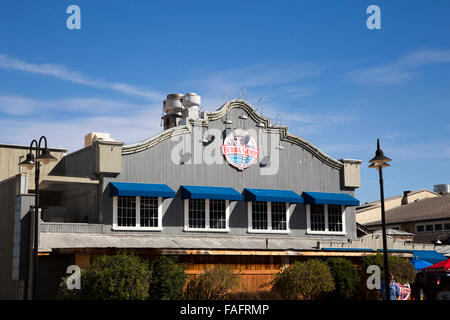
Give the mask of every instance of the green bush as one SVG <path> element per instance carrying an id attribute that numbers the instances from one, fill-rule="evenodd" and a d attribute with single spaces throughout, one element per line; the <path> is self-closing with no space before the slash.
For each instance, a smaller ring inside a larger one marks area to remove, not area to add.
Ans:
<path id="1" fill-rule="evenodd" d="M 416 276 L 414 267 L 408 260 L 408 259 L 396 256 L 388 255 L 388 265 L 389 271 L 394 275 L 394 279 L 396 282 L 413 284 Z M 384 260 L 382 254 L 379 253 L 375 255 L 369 255 L 362 258 L 362 264 L 363 272 L 371 265 L 376 265 L 380 267 L 381 271 L 381 277 L 384 282 Z"/>
<path id="2" fill-rule="evenodd" d="M 110 300 L 143 300 L 148 298 L 151 273 L 148 262 L 137 256 L 132 253 L 122 251 L 115 255 L 104 255 L 95 259 L 89 268 L 82 273 L 82 279 L 80 295 L 81 299 Z"/>
<path id="3" fill-rule="evenodd" d="M 66 276 L 61 278 L 61 281 L 57 290 L 56 297 L 57 300 L 80 300 L 81 298 L 81 290 L 77 289 L 68 289 L 67 284 L 67 282 L 68 278 L 72 275 L 68 275 Z M 85 271 L 83 270 L 82 269 L 81 277 L 81 281 L 83 282 L 83 275 Z M 81 287 L 83 287 L 83 283 L 82 284 L 81 282 Z"/>
<path id="4" fill-rule="evenodd" d="M 238 275 L 234 273 L 231 267 L 220 265 L 216 265 L 213 269 L 209 270 L 195 278 L 191 279 L 188 283 L 184 293 L 184 298 L 188 300 L 224 300 L 229 298 L 229 291 L 232 289 L 238 288 L 240 284 L 240 280 Z"/>
<path id="5" fill-rule="evenodd" d="M 152 274 L 150 288 L 150 298 L 157 300 L 176 300 L 182 298 L 183 289 L 186 281 L 186 276 L 183 267 L 176 264 L 172 258 L 166 256 L 162 256 L 152 262 L 151 267 Z"/>
<path id="6" fill-rule="evenodd" d="M 316 298 L 325 293 L 331 292 L 334 288 L 334 283 L 330 268 L 327 264 L 317 259 L 311 259 L 304 262 L 299 262 L 297 261 L 287 267 L 281 272 L 275 275 L 272 290 L 278 293 L 285 298 L 290 299 L 306 299 L 308 300 Z"/>
<path id="7" fill-rule="evenodd" d="M 357 267 L 350 261 L 344 258 L 331 258 L 327 260 L 327 264 L 330 266 L 332 275 L 334 279 L 335 289 L 330 293 L 330 297 L 340 299 L 348 299 L 352 298 L 357 294 L 359 286 L 360 280 Z"/>

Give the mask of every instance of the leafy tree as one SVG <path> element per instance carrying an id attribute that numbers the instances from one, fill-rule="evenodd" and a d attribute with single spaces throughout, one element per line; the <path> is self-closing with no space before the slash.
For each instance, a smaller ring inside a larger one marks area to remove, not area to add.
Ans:
<path id="1" fill-rule="evenodd" d="M 408 259 L 396 256 L 388 255 L 388 264 L 389 270 L 394 276 L 395 281 L 402 283 L 407 283 L 412 284 L 415 280 L 415 276 L 416 276 L 414 267 L 408 260 Z M 372 265 L 376 265 L 380 267 L 381 271 L 381 277 L 384 282 L 384 260 L 382 254 L 379 253 L 375 255 L 370 255 L 363 257 L 362 262 L 362 266 L 364 273 L 368 266 Z"/>
<path id="2" fill-rule="evenodd" d="M 222 265 L 216 265 L 213 269 L 209 270 L 195 278 L 191 279 L 188 283 L 183 297 L 188 300 L 224 300 L 228 298 L 230 290 L 239 287 L 240 283 L 240 280 L 238 275 L 234 273 L 231 267 Z"/>
<path id="3" fill-rule="evenodd" d="M 304 262 L 299 262 L 297 261 L 287 267 L 281 272 L 275 275 L 272 290 L 279 293 L 282 296 L 289 299 L 297 299 L 301 298 L 309 300 L 319 297 L 322 294 L 330 292 L 334 289 L 334 283 L 330 268 L 327 264 L 317 259 L 311 259 Z"/>
<path id="4" fill-rule="evenodd" d="M 342 258 L 332 258 L 327 260 L 327 264 L 330 266 L 331 270 L 334 280 L 335 288 L 330 294 L 331 298 L 344 299 L 349 299 L 355 296 L 357 292 L 359 287 L 360 279 L 357 267 L 351 263 L 348 259 Z"/>
<path id="5" fill-rule="evenodd" d="M 172 258 L 166 256 L 162 256 L 151 263 L 152 276 L 150 287 L 150 298 L 157 300 L 174 300 L 181 299 L 186 280 L 186 276 L 183 267 L 176 264 Z"/>
<path id="6" fill-rule="evenodd" d="M 148 262 L 132 253 L 128 253 L 125 251 L 121 251 L 114 255 L 104 255 L 95 259 L 89 268 L 82 273 L 82 280 L 80 296 L 83 299 L 110 300 L 143 300 L 148 298 L 151 273 Z"/>

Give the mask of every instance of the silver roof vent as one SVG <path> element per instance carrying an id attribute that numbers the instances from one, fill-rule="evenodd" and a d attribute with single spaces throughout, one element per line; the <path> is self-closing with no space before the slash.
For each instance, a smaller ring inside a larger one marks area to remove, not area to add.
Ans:
<path id="1" fill-rule="evenodd" d="M 434 192 L 435 192 L 441 195 L 445 195 L 450 194 L 450 184 L 441 184 L 437 185 L 434 185 Z"/>

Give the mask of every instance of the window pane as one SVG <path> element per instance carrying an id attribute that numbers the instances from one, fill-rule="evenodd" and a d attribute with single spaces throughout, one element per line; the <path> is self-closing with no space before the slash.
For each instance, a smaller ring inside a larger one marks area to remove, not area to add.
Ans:
<path id="1" fill-rule="evenodd" d="M 433 225 L 426 225 L 426 231 L 433 231 Z"/>
<path id="2" fill-rule="evenodd" d="M 436 231 L 441 230 L 443 229 L 443 225 L 441 224 L 435 224 L 434 226 L 434 230 L 438 230 Z"/>
<path id="3" fill-rule="evenodd" d="M 192 228 L 205 228 L 206 224 L 205 223 L 205 200 L 203 199 L 190 199 L 189 202 L 189 227 Z"/>
<path id="4" fill-rule="evenodd" d="M 418 225 L 420 226 L 416 226 L 416 232 L 423 232 L 424 230 L 424 226 L 422 225 Z"/>
<path id="5" fill-rule="evenodd" d="M 310 206 L 311 226 L 311 230 L 314 231 L 325 231 L 325 218 L 324 205 L 317 205 L 313 204 Z"/>
<path id="6" fill-rule="evenodd" d="M 209 201 L 210 205 L 210 228 L 213 229 L 225 229 L 226 227 L 226 204 L 225 200 L 212 200 L 212 199 Z"/>
<path id="7" fill-rule="evenodd" d="M 140 203 L 141 207 L 140 212 L 140 226 L 143 227 L 158 227 L 158 198 L 156 197 L 141 197 Z"/>
<path id="8" fill-rule="evenodd" d="M 268 229 L 267 208 L 267 202 L 252 202 L 252 227 L 253 229 L 266 230 Z"/>
<path id="9" fill-rule="evenodd" d="M 328 217 L 329 231 L 339 231 L 337 232 L 343 231 L 342 222 L 342 207 L 339 205 L 328 205 Z"/>
<path id="10" fill-rule="evenodd" d="M 286 209 L 286 203 L 274 202 L 272 204 L 271 202 L 272 222 L 272 230 L 287 230 L 287 225 L 286 218 L 287 214 Z"/>
<path id="11" fill-rule="evenodd" d="M 445 223 L 444 226 L 445 231 L 446 230 L 450 230 L 450 223 Z"/>
<path id="12" fill-rule="evenodd" d="M 118 207 L 117 214 L 118 212 L 117 220 L 118 226 L 124 226 L 128 227 L 132 226 L 136 226 L 136 199 L 135 197 L 127 196 L 118 196 Z"/>

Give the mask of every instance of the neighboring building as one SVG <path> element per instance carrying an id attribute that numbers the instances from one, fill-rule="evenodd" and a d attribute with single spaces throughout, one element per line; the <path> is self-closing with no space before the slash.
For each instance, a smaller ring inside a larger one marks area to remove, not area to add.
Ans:
<path id="1" fill-rule="evenodd" d="M 11 280 L 13 265 L 13 257 L 14 237 L 19 231 L 14 227 L 15 213 L 15 201 L 16 195 L 23 194 L 28 194 L 22 199 L 30 198 L 29 205 L 33 203 L 35 197 L 30 193 L 34 192 L 35 186 L 35 181 L 34 172 L 27 174 L 25 169 L 21 168 L 18 163 L 25 159 L 26 155 L 29 151 L 29 146 L 18 145 L 0 144 L 0 263 L 0 299 L 5 298 L 17 297 L 18 289 L 18 281 Z M 48 173 L 54 168 L 55 164 L 50 164 L 41 169 L 41 182 L 48 177 Z M 60 160 L 68 150 L 51 148 L 50 150 L 53 156 Z M 17 247 L 14 256 L 18 256 L 19 247 Z M 29 211 L 29 207 L 22 210 Z"/>
<path id="2" fill-rule="evenodd" d="M 437 197 L 440 195 L 436 192 L 434 192 L 427 189 L 423 189 L 416 191 L 404 191 L 403 195 L 401 195 L 385 199 L 385 210 L 389 210 L 400 206 L 405 204 L 412 203 L 424 199 Z M 374 223 L 381 220 L 381 204 L 379 200 L 377 201 L 369 202 L 361 205 L 356 208 L 356 222 L 364 226 L 368 224 Z"/>
<path id="3" fill-rule="evenodd" d="M 388 228 L 394 228 L 401 231 L 405 231 L 414 234 L 414 243 L 436 243 L 437 240 L 444 244 L 450 244 L 450 194 L 425 199 L 400 206 L 394 208 L 386 211 L 386 224 Z M 379 230 L 381 227 L 381 222 L 377 221 L 363 225 L 370 230 Z"/>
<path id="4" fill-rule="evenodd" d="M 0 182 L 7 179 L 17 175 L 17 174 L 24 173 L 26 170 L 18 165 L 26 156 L 29 151 L 29 146 L 19 145 L 0 144 Z M 58 148 L 50 148 L 51 154 L 59 160 L 63 158 L 66 154 L 67 150 Z M 56 163 L 52 163 L 42 167 L 40 175 L 41 179 L 46 177 L 51 170 L 55 167 Z M 35 181 L 34 176 L 34 171 L 29 173 L 28 182 L 29 183 L 28 188 L 30 190 L 34 190 L 34 185 Z"/>
<path id="5" fill-rule="evenodd" d="M 39 251 L 39 298 L 52 298 L 69 265 L 88 266 L 96 256 L 111 253 L 120 248 L 132 249 L 150 259 L 162 254 L 173 256 L 179 262 L 188 264 L 187 274 L 199 274 L 212 265 L 219 263 L 228 264 L 240 273 L 247 290 L 260 290 L 284 264 L 309 257 L 346 256 L 356 258 L 373 253 L 380 247 L 379 241 L 363 241 L 357 238 L 355 208 L 360 202 L 354 198 L 354 190 L 360 186 L 359 169 L 361 161 L 347 159 L 335 160 L 304 139 L 288 133 L 286 127 L 272 125 L 269 120 L 258 114 L 248 102 L 238 99 L 229 101 L 215 112 L 199 112 L 200 97 L 194 94 L 168 96 L 164 103 L 164 131 L 153 138 L 131 145 L 109 139 L 92 139 L 95 135 L 86 136 L 86 147 L 63 157 L 41 181 L 40 205 L 41 215 Z M 29 191 L 27 174 L 20 173 L 0 183 L 0 215 L 3 234 L 2 259 L 9 262 L 1 266 L 0 298 L 23 298 L 26 284 L 29 227 L 27 223 L 34 197 Z M 395 240 L 396 254 L 412 258 L 413 243 Z M 432 250 L 433 246 L 421 246 L 421 250 Z M 351 250 L 341 250 L 353 243 Z M 18 163 L 19 157 L 9 160 Z"/>

